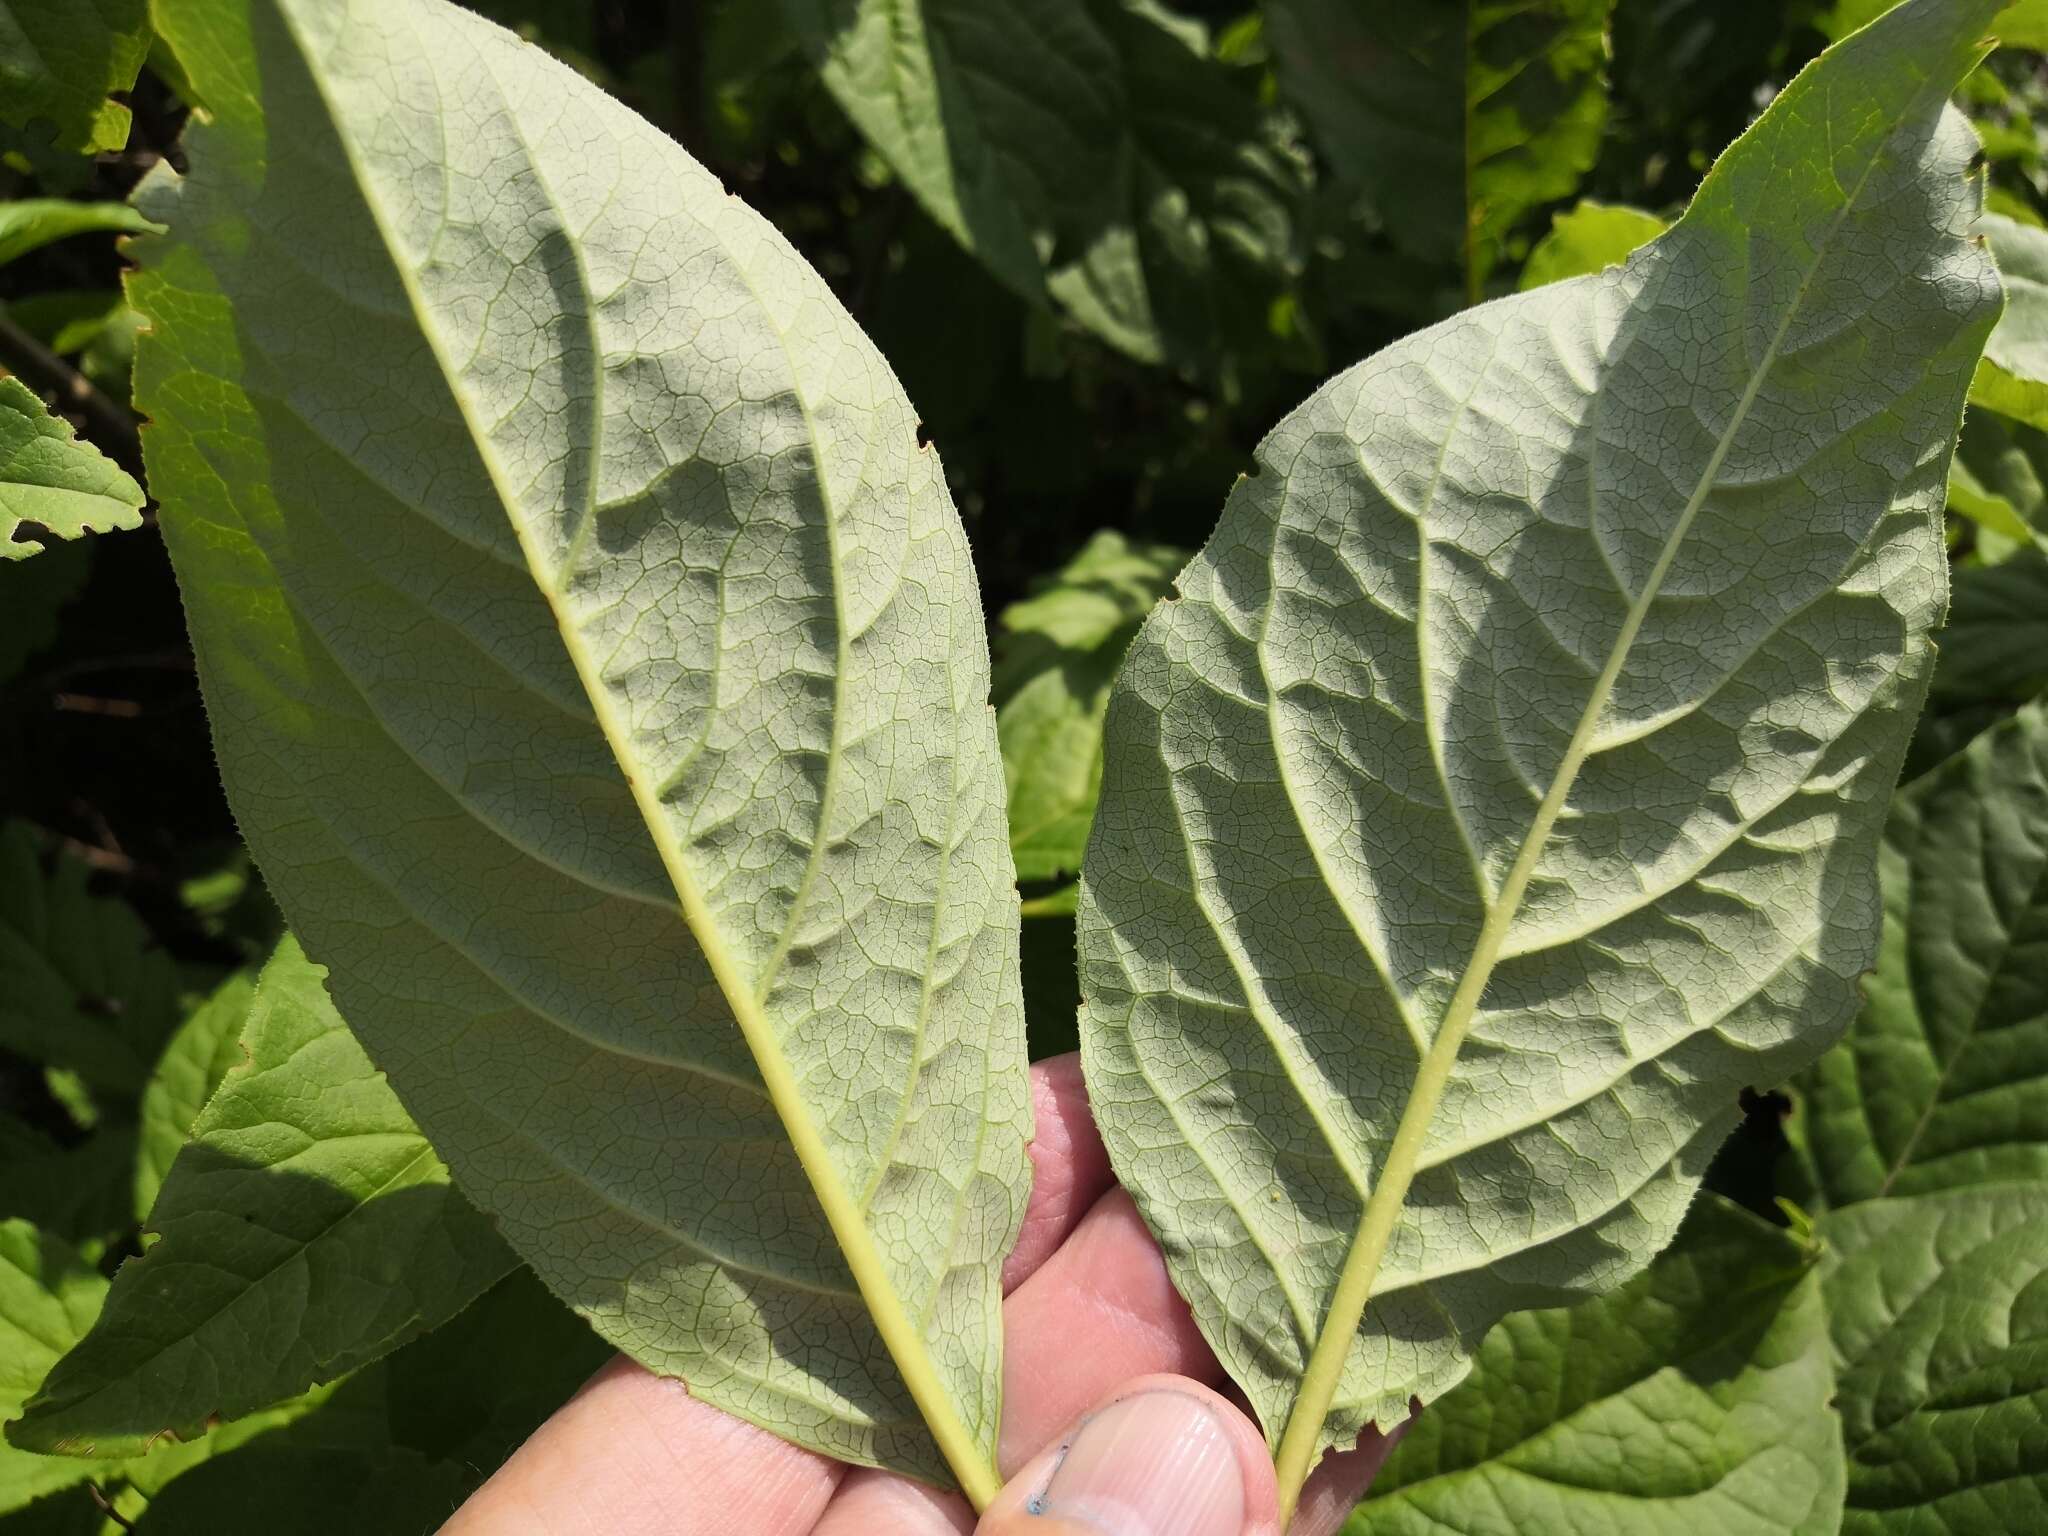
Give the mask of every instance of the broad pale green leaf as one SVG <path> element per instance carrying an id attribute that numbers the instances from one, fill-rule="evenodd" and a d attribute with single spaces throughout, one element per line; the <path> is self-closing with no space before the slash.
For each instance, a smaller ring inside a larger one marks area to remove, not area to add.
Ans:
<path id="1" fill-rule="evenodd" d="M 2006 290 L 2007 307 L 1988 343 L 1971 390 L 1971 402 L 2040 427 L 2048 427 L 2048 230 L 2037 229 L 1990 212 L 1981 215 L 1977 228 L 1989 243 Z"/>
<path id="2" fill-rule="evenodd" d="M 2038 50 L 2048 49 L 2048 0 L 2014 0 L 1994 17 L 1987 30 L 2001 45 Z M 1836 40 L 1865 25 L 1895 5 L 1898 0 L 1835 0 L 1816 19 L 1815 24 L 1825 37 Z"/>
<path id="3" fill-rule="evenodd" d="M 65 1243 L 20 1219 L 0 1220 L 0 1422 L 13 1417 L 57 1359 L 83 1335 L 97 1313 L 108 1288 L 105 1279 Z M 95 1469 L 87 1463 L 41 1456 L 0 1444 L 0 1513 L 19 1509 L 40 1496 L 83 1480 Z"/>
<path id="4" fill-rule="evenodd" d="M 1844 1045 L 1823 1057 L 1802 1081 L 1804 1143 L 1824 1199 L 1834 1205 L 2006 1179 L 2048 1178 L 2048 707 L 2036 703 L 1894 797 L 1881 863 L 1886 913 L 1877 969 L 1866 985 L 1866 1001 Z"/>
<path id="5" fill-rule="evenodd" d="M 1117 665 L 1146 614 L 1167 591 L 1189 552 L 1169 546 L 1133 544 L 1114 531 L 1104 530 L 1029 597 L 1011 605 L 1001 614 L 993 688 L 1006 776 L 1010 840 L 1020 882 L 1052 881 L 1078 872 L 1100 785 L 1102 718 Z"/>
<path id="6" fill-rule="evenodd" d="M 1412 1424 L 1347 1529 L 1350 1536 L 1444 1536 L 1449 1533 L 1573 1536 L 1612 1530 L 1634 1536 L 1835 1535 L 1842 1516 L 1844 1475 L 1839 1423 L 1830 1409 L 1833 1381 L 1827 1327 L 1812 1259 L 1786 1232 L 1709 1196 L 1694 1210 L 1673 1248 L 1616 1293 L 1569 1308 L 1519 1313 L 1489 1331 L 1466 1380 Z"/>
<path id="7" fill-rule="evenodd" d="M 52 414 L 34 391 L 15 378 L 0 374 L 0 559 L 25 560 L 45 547 L 21 528 L 24 523 L 38 524 L 56 537 L 73 540 L 87 533 L 139 528 L 145 495 L 134 479 L 88 442 L 77 437 L 69 422 Z"/>
<path id="8" fill-rule="evenodd" d="M 83 233 L 98 232 L 141 233 L 160 229 L 129 205 L 116 202 L 87 203 L 62 199 L 26 199 L 0 203 L 0 266 L 54 241 Z"/>
<path id="9" fill-rule="evenodd" d="M 1586 199 L 1554 217 L 1550 231 L 1532 248 L 1518 284 L 1524 290 L 1566 278 L 1596 273 L 1618 263 L 1669 227 L 1663 218 L 1636 208 Z"/>
<path id="10" fill-rule="evenodd" d="M 132 87 L 151 45 L 146 0 L 0 0 L 0 122 L 44 133 L 54 130 L 56 147 L 88 153 L 119 149 L 127 142 L 130 123 L 129 109 L 107 98 Z"/>
<path id="11" fill-rule="evenodd" d="M 180 980 L 172 960 L 155 946 L 134 912 L 119 900 L 92 895 L 84 862 L 66 855 L 55 855 L 45 873 L 35 833 L 21 823 L 0 824 L 0 1046 L 49 1066 L 75 1070 L 88 1085 L 124 1096 L 140 1093 L 160 1045 L 182 1017 Z"/>
<path id="12" fill-rule="evenodd" d="M 1017 974 L 1017 920 L 982 621 L 964 535 L 913 413 L 883 360 L 787 242 L 660 135 L 546 56 L 488 24 L 437 3 L 193 0 L 163 13 L 168 36 L 213 114 L 188 129 L 189 176 L 155 175 L 143 203 L 173 234 L 143 243 L 130 297 L 152 322 L 137 360 L 152 479 L 186 600 L 227 793 L 270 887 L 349 1021 L 463 1186 L 549 1284 L 618 1345 L 720 1406 L 820 1450 L 990 1492 L 1000 1374 L 999 1271 L 1027 1197 L 1029 1108 Z"/>
<path id="13" fill-rule="evenodd" d="M 135 1181 L 135 1215 L 146 1218 L 177 1155 L 190 1137 L 193 1125 L 231 1067 L 246 1059 L 240 1039 L 254 997 L 255 975 L 250 971 L 232 973 L 177 1029 L 156 1064 L 141 1095 Z"/>
<path id="14" fill-rule="evenodd" d="M 1844 1536 L 1996 1536 L 2048 1527 L 2048 1299 L 2048 1183 L 1986 1184 L 1908 1198 L 1871 1201 L 1826 1215 L 1820 1227 L 1830 1253 L 1823 1290 L 1836 1354 L 1838 1401 L 1849 1462 Z"/>
<path id="15" fill-rule="evenodd" d="M 1027 298 L 1053 301 L 1088 329 L 1140 360 L 1210 363 L 1233 335 L 1264 332 L 1268 304 L 1297 264 L 1296 205 L 1304 193 L 1304 169 L 1251 90 L 1210 57 L 1204 31 L 1146 0 L 781 0 L 785 12 L 842 108 L 929 213 L 999 278 Z"/>
<path id="16" fill-rule="evenodd" d="M 1267 0 L 1266 30 L 1281 88 L 1300 108 L 1335 175 L 1358 190 L 1399 247 L 1414 254 L 1457 262 L 1476 300 L 1522 215 L 1544 203 L 1570 196 L 1596 158 L 1607 111 L 1604 71 L 1611 0 L 1460 0 L 1456 3 L 1361 5 L 1348 0 Z"/>
<path id="17" fill-rule="evenodd" d="M 1945 588 L 1939 506 L 1969 376 L 2000 302 L 1991 260 L 1972 242 L 1971 132 L 1944 97 L 1973 60 L 1990 4 L 1916 0 L 1810 65 L 1712 169 L 1683 220 L 1620 268 L 1511 296 L 1406 339 L 1330 382 L 1265 440 L 1211 540 L 1131 647 L 1107 714 L 1103 795 L 1082 876 L 1082 1050 L 1105 1139 L 1207 1336 L 1278 1444 L 1283 1491 L 1298 1487 L 1313 1454 L 1456 1384 L 1484 1330 L 1507 1310 L 1562 1303 L 1621 1282 L 1668 1241 L 1747 1084 L 1777 1081 L 1816 1057 L 1848 1024 L 1881 919 L 1874 865 L 1883 813 L 1925 685 Z"/>
<path id="18" fill-rule="evenodd" d="M 146 1224 L 157 1240 L 121 1269 L 92 1332 L 56 1366 L 7 1435 L 16 1446 L 52 1454 L 138 1456 L 160 1437 L 195 1440 L 213 1418 L 235 1419 L 333 1380 L 456 1314 L 514 1263 L 486 1221 L 450 1186 L 446 1169 L 333 1010 L 317 971 L 288 938 L 263 972 L 240 1039 L 248 1061 L 231 1071 L 191 1128 L 191 1139 L 174 1160 Z"/>

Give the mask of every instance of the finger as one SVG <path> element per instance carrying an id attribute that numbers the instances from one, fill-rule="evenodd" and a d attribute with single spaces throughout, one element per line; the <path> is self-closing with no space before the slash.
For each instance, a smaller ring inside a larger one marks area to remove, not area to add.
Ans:
<path id="1" fill-rule="evenodd" d="M 1009 1297 L 1005 1304 L 1005 1374 L 999 1466 L 1007 1475 L 1039 1451 L 1074 1417 L 1133 1378 L 1165 1372 L 1212 1384 L 1222 1381 L 1221 1370 L 1168 1277 L 1160 1253 L 1127 1194 L 1114 1189 L 1091 1208 L 1067 1242 Z"/>
<path id="2" fill-rule="evenodd" d="M 846 1470 L 842 1465 L 792 1445 L 692 1398 L 681 1381 L 657 1376 L 621 1356 L 605 1368 L 496 1472 L 443 1529 L 440 1536 L 611 1536 L 620 1530 L 658 1536 L 801 1536 L 811 1530 Z"/>
<path id="3" fill-rule="evenodd" d="M 945 1493 L 896 1475 L 857 1468 L 847 1475 L 811 1536 L 825 1536 L 966 1536 L 974 1530 L 974 1514 L 965 1498 L 955 1493 Z"/>
<path id="4" fill-rule="evenodd" d="M 1183 1376 L 1151 1375 L 1124 1384 L 1114 1395 L 1075 1421 L 1009 1481 L 975 1528 L 975 1536 L 1276 1536 L 1277 1494 L 1264 1440 L 1248 1419 L 1217 1392 Z"/>
<path id="5" fill-rule="evenodd" d="M 1033 1064 L 1032 1087 L 1036 1129 L 1029 1153 L 1033 1168 L 1032 1191 L 1020 1235 L 1003 1268 L 1003 1289 L 1008 1295 L 1056 1251 L 1113 1181 L 1107 1154 L 1088 1109 L 1079 1056 L 1071 1053 Z"/>
<path id="6" fill-rule="evenodd" d="M 1341 1527 L 1411 1422 L 1410 1418 L 1385 1435 L 1368 1426 L 1354 1449 L 1326 1455 L 1305 1484 L 1288 1536 L 1331 1536 Z"/>

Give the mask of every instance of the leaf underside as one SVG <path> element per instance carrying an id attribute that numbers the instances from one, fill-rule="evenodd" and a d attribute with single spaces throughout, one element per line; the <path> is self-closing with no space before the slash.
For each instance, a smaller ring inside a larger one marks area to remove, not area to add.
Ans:
<path id="1" fill-rule="evenodd" d="M 1980 191 L 1966 176 L 1974 135 L 1944 103 L 1993 7 L 1920 0 L 1832 51 L 1801 75 L 1715 167 L 1683 220 L 1620 267 L 1491 303 L 1397 344 L 1329 383 L 1266 439 L 1207 547 L 1135 643 L 1109 707 L 1103 798 L 1084 868 L 1080 923 L 1084 1063 L 1105 1136 L 1204 1332 L 1278 1441 L 1321 1339 L 1330 1340 L 1327 1413 L 1303 1421 L 1318 1450 L 1446 1391 L 1497 1317 L 1613 1287 L 1667 1243 L 1747 1084 L 1777 1081 L 1819 1054 L 1847 1024 L 1878 933 L 1875 846 L 1931 661 L 1926 636 L 1945 600 L 1939 508 L 1966 386 L 2001 300 L 1990 259 L 1967 241 Z M 1328 1320 L 1347 1265 L 1364 1311 Z"/>
<path id="2" fill-rule="evenodd" d="M 997 1434 L 999 1266 L 1023 1215 L 1029 1126 L 1011 874 L 978 594 L 940 468 L 886 364 L 789 244 L 665 138 L 531 46 L 440 3 L 193 2 L 166 18 L 211 119 L 188 130 L 190 176 L 154 175 L 139 201 L 174 233 L 144 245 L 130 297 L 154 324 L 138 356 L 137 392 L 230 801 L 284 913 L 331 978 L 336 1003 L 469 1194 L 549 1284 L 619 1346 L 717 1405 L 828 1454 L 937 1479 L 986 1471 Z"/>

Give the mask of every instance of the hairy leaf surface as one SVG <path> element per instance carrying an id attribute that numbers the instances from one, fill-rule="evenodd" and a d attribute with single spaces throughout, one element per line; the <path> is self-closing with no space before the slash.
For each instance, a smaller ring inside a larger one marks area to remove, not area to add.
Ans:
<path id="1" fill-rule="evenodd" d="M 141 201 L 173 234 L 145 246 L 131 297 L 154 325 L 138 357 L 138 394 L 229 797 L 280 907 L 330 977 L 337 1004 L 463 1185 L 548 1283 L 619 1345 L 713 1403 L 829 1454 L 992 1488 L 999 1376 L 999 1266 L 1023 1215 L 1028 1117 L 1012 881 L 980 608 L 962 530 L 909 405 L 883 360 L 788 243 L 668 141 L 538 50 L 443 4 L 192 1 L 165 20 L 212 118 L 188 131 L 189 177 L 155 176 Z"/>
<path id="2" fill-rule="evenodd" d="M 1877 970 L 1866 986 L 1866 1002 L 1843 1046 L 1827 1054 L 1803 1079 L 1804 1141 L 1823 1196 L 1834 1205 L 2006 1179 L 2048 1177 L 2048 708 L 2035 703 L 1896 796 L 1881 860 L 1886 912 Z"/>
<path id="3" fill-rule="evenodd" d="M 1827 1215 L 1821 1229 L 1831 1257 L 1823 1285 L 1836 1356 L 1839 1407 L 1849 1463 L 1844 1536 L 1914 1536 L 1929 1531 L 1980 1536 L 2041 1529 L 2048 1520 L 2048 1441 L 2041 1428 L 2048 1406 L 2048 1182 L 1964 1186 L 1918 1197 L 1875 1200 Z"/>
<path id="4" fill-rule="evenodd" d="M 781 0 L 841 107 L 930 213 L 1002 281 L 1027 298 L 1053 301 L 1105 340 L 1143 361 L 1211 362 L 1233 332 L 1265 327 L 1267 304 L 1297 263 L 1295 215 L 1305 181 L 1294 153 L 1247 88 L 1209 56 L 1205 31 L 1146 0 Z"/>
<path id="5" fill-rule="evenodd" d="M 1785 1232 L 1711 1196 L 1698 1204 L 1672 1249 L 1611 1297 L 1509 1317 L 1487 1334 L 1467 1379 L 1416 1421 L 1374 1481 L 1349 1536 L 1436 1536 L 1513 1531 L 1519 1536 L 1567 1536 L 1619 1527 L 1633 1536 L 1694 1536 L 1705 1532 L 1834 1536 L 1842 1518 L 1844 1480 L 1840 1428 L 1829 1407 L 1834 1385 L 1827 1327 L 1812 1258 Z M 1628 1510 L 1625 1526 L 1613 1522 L 1617 1507 Z"/>
<path id="6" fill-rule="evenodd" d="M 1777 1081 L 1817 1056 L 1849 1022 L 1878 934 L 1875 846 L 1932 659 L 1926 636 L 1944 602 L 1941 492 L 1971 370 L 2000 306 L 1993 264 L 1973 243 L 1972 133 L 1944 98 L 1973 61 L 1991 5 L 1916 0 L 1812 64 L 1716 165 L 1681 222 L 1618 268 L 1499 300 L 1400 342 L 1329 383 L 1266 439 L 1210 542 L 1131 648 L 1108 711 L 1104 791 L 1085 865 L 1080 913 L 1084 1051 L 1095 1114 L 1201 1325 L 1278 1443 L 1283 1493 L 1297 1487 L 1315 1452 L 1446 1391 L 1499 1315 L 1611 1288 L 1667 1243 L 1747 1084 Z"/>
<path id="7" fill-rule="evenodd" d="M 140 1454 L 161 1436 L 193 1440 L 213 1418 L 236 1418 L 337 1378 L 453 1315 L 505 1274 L 514 1261 L 487 1223 L 449 1184 L 447 1171 L 336 1014 L 316 969 L 288 938 L 264 970 L 240 1038 L 248 1060 L 229 1073 L 173 1162 L 146 1225 L 158 1240 L 121 1269 L 93 1330 L 52 1372 L 8 1434 L 14 1444 L 40 1451 L 107 1456 Z"/>
<path id="8" fill-rule="evenodd" d="M 1100 786 L 1102 720 L 1114 674 L 1139 624 L 1168 589 L 1189 552 L 1169 546 L 1133 544 L 1117 532 L 1104 530 L 1030 596 L 1001 613 L 993 688 L 1006 775 L 1010 838 L 1020 882 L 1052 881 L 1078 873 Z"/>
<path id="9" fill-rule="evenodd" d="M 89 442 L 77 437 L 70 423 L 51 413 L 37 394 L 18 379 L 0 373 L 0 559 L 24 560 L 46 547 L 22 529 L 24 524 L 36 524 L 58 538 L 75 539 L 88 533 L 140 527 L 145 494 L 135 480 Z"/>
<path id="10" fill-rule="evenodd" d="M 1299 105 L 1334 172 L 1360 192 L 1398 246 L 1415 254 L 1456 261 L 1474 298 L 1482 293 L 1508 233 L 1530 208 L 1571 195 L 1597 156 L 1608 107 L 1603 75 L 1611 0 L 1546 0 L 1509 4 L 1472 0 L 1443 4 L 1358 5 L 1346 0 L 1269 0 L 1263 14 L 1281 88 Z"/>

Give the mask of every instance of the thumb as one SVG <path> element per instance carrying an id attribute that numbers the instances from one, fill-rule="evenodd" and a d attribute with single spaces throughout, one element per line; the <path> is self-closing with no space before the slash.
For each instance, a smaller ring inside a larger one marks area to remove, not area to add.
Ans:
<path id="1" fill-rule="evenodd" d="M 1072 1425 L 1007 1483 L 975 1528 L 977 1536 L 1268 1536 L 1277 1529 L 1277 1499 L 1264 1441 L 1243 1413 L 1215 1392 L 1185 1377 L 1161 1375 L 1132 1380 Z"/>

